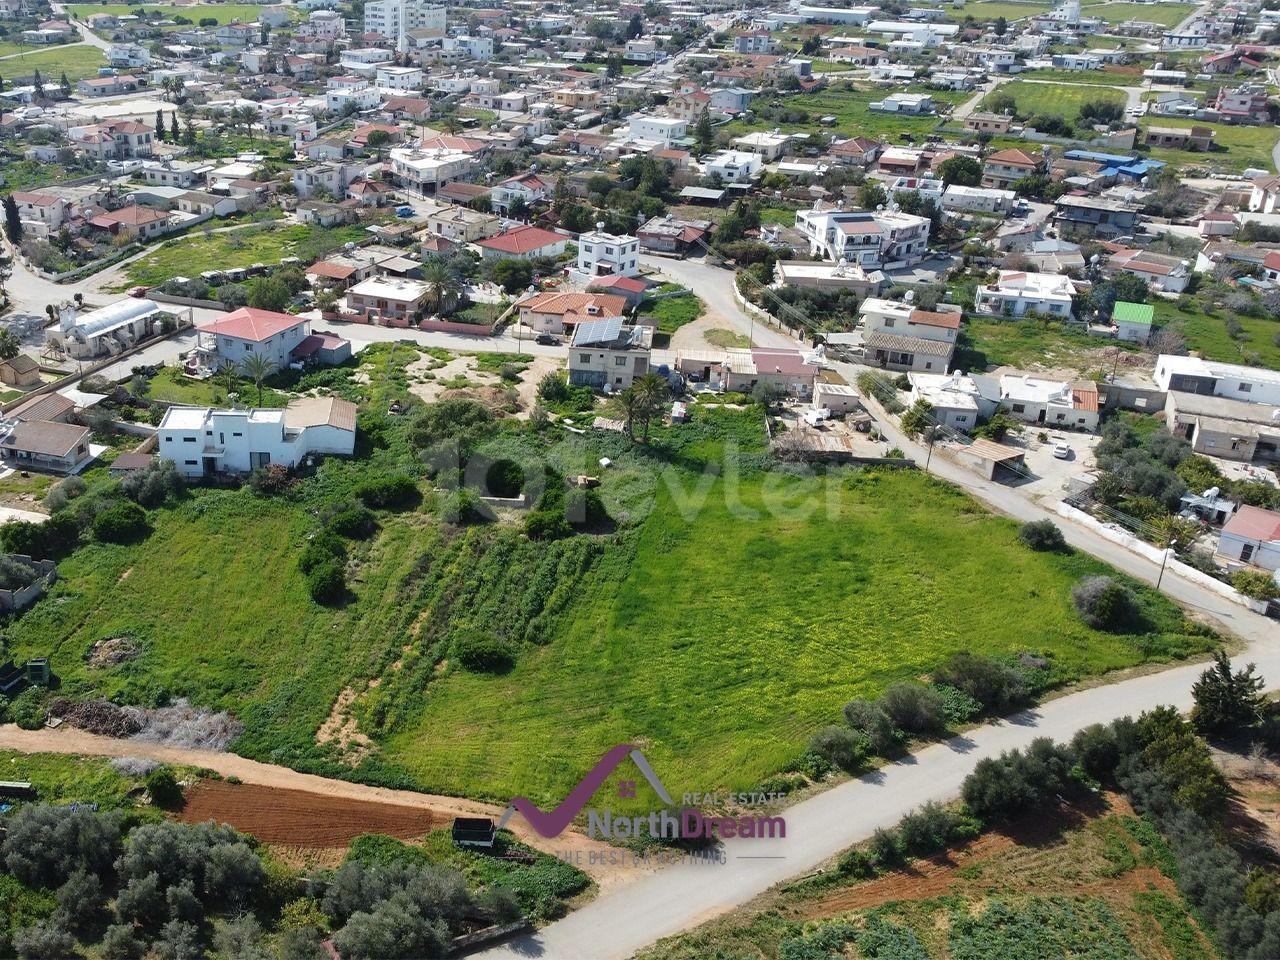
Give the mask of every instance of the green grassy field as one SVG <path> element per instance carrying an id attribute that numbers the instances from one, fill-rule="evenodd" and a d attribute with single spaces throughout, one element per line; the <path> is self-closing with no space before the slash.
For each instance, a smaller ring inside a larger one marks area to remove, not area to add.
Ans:
<path id="1" fill-rule="evenodd" d="M 1017 105 L 1016 111 L 1019 116 L 1060 115 L 1072 121 L 1078 116 L 1082 104 L 1091 101 L 1113 101 L 1123 105 L 1126 101 L 1125 93 L 1105 86 L 1091 85 L 1068 86 L 1055 83 L 1036 83 L 1013 81 L 997 88 L 987 99 L 997 95 L 1005 95 L 1013 97 Z"/>
<path id="2" fill-rule="evenodd" d="M 810 94 L 792 96 L 776 101 L 786 109 L 806 111 L 809 120 L 801 123 L 777 122 L 764 116 L 758 116 L 753 121 L 735 120 L 716 129 L 732 137 L 749 132 L 779 128 L 787 132 L 808 130 L 826 137 L 834 132 L 844 136 L 862 135 L 895 139 L 904 131 L 920 138 L 932 131 L 939 124 L 936 117 L 912 117 L 874 112 L 868 109 L 868 104 L 882 99 L 893 91 L 888 89 L 860 90 L 845 90 L 829 89 Z M 927 91 L 937 102 L 960 103 L 969 96 L 962 91 Z M 837 118 L 834 127 L 821 127 L 817 121 L 825 115 Z"/>
<path id="3" fill-rule="evenodd" d="M 146 396 L 150 398 L 175 403 L 195 405 L 215 405 L 225 402 L 225 385 L 220 379 L 200 381 L 186 377 L 180 373 L 176 367 L 167 367 L 150 381 Z M 291 397 L 264 387 L 262 401 L 259 405 L 256 387 L 249 381 L 242 380 L 237 390 L 240 396 L 240 402 L 266 407 L 284 407 Z"/>
<path id="4" fill-rule="evenodd" d="M 127 793 L 134 785 L 133 779 L 121 775 L 114 770 L 106 759 L 56 754 L 31 754 L 0 750 L 0 779 L 28 781 L 37 789 L 39 800 L 49 803 L 96 802 L 105 807 L 128 806 Z"/>
<path id="5" fill-rule="evenodd" d="M 962 21 L 969 15 L 979 21 L 993 20 L 1002 15 L 1009 21 L 1030 17 L 1050 11 L 1054 5 L 1050 3 L 1034 2 L 1018 0 L 977 0 L 966 4 L 961 8 L 945 7 L 945 16 L 947 20 Z"/>
<path id="6" fill-rule="evenodd" d="M 818 499 L 802 482 L 762 476 L 712 482 L 693 520 L 682 518 L 675 495 L 664 485 L 641 535 L 628 575 L 618 584 L 599 579 L 582 592 L 561 637 L 521 659 L 509 675 L 497 677 L 454 672 L 424 698 L 420 716 L 386 739 L 385 754 L 433 789 L 502 798 L 521 792 L 539 801 L 553 798 L 615 742 L 642 743 L 649 758 L 677 790 L 751 785 L 793 761 L 811 733 L 838 716 L 839 706 L 854 696 L 872 696 L 894 681 L 916 677 L 957 649 L 1006 654 L 1031 647 L 1051 655 L 1062 677 L 1124 666 L 1142 660 L 1141 648 L 1187 649 L 1200 643 L 1177 635 L 1180 617 L 1165 601 L 1145 594 L 1161 629 L 1146 639 L 1108 635 L 1083 628 L 1070 607 L 1070 585 L 1102 568 L 1089 557 L 1030 553 L 1016 543 L 1016 525 L 993 518 L 966 496 L 917 473 L 889 471 L 844 475 Z M 769 515 L 767 504 L 800 506 L 789 516 Z M 727 504 L 739 503 L 756 518 L 737 517 Z"/>
<path id="7" fill-rule="evenodd" d="M 71 82 L 95 75 L 98 69 L 107 65 L 105 55 L 98 48 L 83 44 L 48 48 L 0 60 L 0 70 L 7 84 L 12 84 L 20 78 L 33 76 L 35 71 L 39 70 L 45 85 L 56 85 L 64 71 Z"/>
<path id="8" fill-rule="evenodd" d="M 359 241 L 369 236 L 360 225 L 327 228 L 301 224 L 282 227 L 268 224 L 229 232 L 204 234 L 197 233 L 159 247 L 149 254 L 129 264 L 117 289 L 126 289 L 135 285 L 157 286 L 176 276 L 196 276 L 211 264 L 223 269 L 249 266 L 258 262 L 272 264 L 287 256 L 298 256 L 306 265 L 350 242 Z"/>
<path id="9" fill-rule="evenodd" d="M 1054 322 L 995 320 L 973 317 L 965 322 L 955 364 L 966 370 L 980 371 L 988 367 L 1011 366 L 1023 368 L 1071 369 L 1081 376 L 1087 376 L 1113 361 L 1116 347 L 1131 352 L 1137 352 L 1137 345 L 1121 344 L 1072 330 Z"/>
<path id="10" fill-rule="evenodd" d="M 82 20 L 96 13 L 103 13 L 118 16 L 129 15 L 141 8 L 147 14 L 157 12 L 167 18 L 179 14 L 197 23 L 202 18 L 215 18 L 221 26 L 237 20 L 241 22 L 256 22 L 263 6 L 255 4 L 213 3 L 150 5 L 135 5 L 112 3 L 97 4 L 91 3 L 82 3 L 67 6 L 75 17 Z"/>
<path id="11" fill-rule="evenodd" d="M 31 51 L 36 48 L 29 44 L 24 44 L 12 41 L 0 41 L 0 57 L 6 57 L 13 54 L 18 54 Z"/>
<path id="12" fill-rule="evenodd" d="M 1041 69 L 1026 71 L 1018 76 L 1029 80 L 1046 81 L 1070 85 L 1101 86 L 1105 87 L 1110 85 L 1133 86 L 1141 83 L 1141 76 L 1104 67 L 1097 70 L 1074 71 L 1062 69 Z"/>
<path id="13" fill-rule="evenodd" d="M 1271 150 L 1280 139 L 1280 132 L 1274 127 L 1254 127 L 1207 123 L 1173 118 L 1156 117 L 1144 122 L 1141 129 L 1145 131 L 1150 126 L 1186 128 L 1193 126 L 1207 126 L 1215 131 L 1214 144 L 1227 149 L 1204 152 L 1152 148 L 1149 153 L 1152 158 L 1181 166 L 1209 167 L 1236 172 L 1252 167 L 1268 170 L 1275 169 Z"/>
<path id="14" fill-rule="evenodd" d="M 1280 370 L 1280 344 L 1276 339 L 1280 334 L 1280 322 L 1273 319 L 1236 315 L 1241 331 L 1238 338 L 1233 338 L 1227 330 L 1227 311 L 1220 310 L 1212 317 L 1198 309 L 1184 312 L 1168 301 L 1156 301 L 1155 314 L 1157 326 L 1168 326 L 1180 332 L 1186 338 L 1188 349 L 1201 351 L 1207 358 L 1227 362 L 1253 364 Z"/>
<path id="15" fill-rule="evenodd" d="M 641 313 L 657 321 L 657 330 L 662 333 L 671 334 L 686 324 L 696 320 L 704 313 L 705 305 L 702 300 L 694 295 L 669 297 L 658 300 L 653 300 L 641 305 Z"/>
<path id="16" fill-rule="evenodd" d="M 1130 3 L 1120 2 L 1100 5 L 1090 15 L 1100 18 L 1109 23 L 1121 23 L 1131 20 L 1155 23 L 1168 27 L 1174 27 L 1195 11 L 1195 5 L 1188 3 Z"/>

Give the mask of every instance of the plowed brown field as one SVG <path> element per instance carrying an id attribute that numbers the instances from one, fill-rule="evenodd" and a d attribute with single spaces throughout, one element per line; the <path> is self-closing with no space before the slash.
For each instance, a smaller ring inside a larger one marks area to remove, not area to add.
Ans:
<path id="1" fill-rule="evenodd" d="M 443 822 L 424 810 L 412 807 L 356 800 L 294 790 L 219 781 L 203 781 L 185 792 L 185 804 L 178 817 L 184 822 L 197 823 L 209 820 L 228 824 L 267 843 L 304 847 L 330 847 L 344 845 L 362 833 L 381 833 L 404 839 L 422 836 Z"/>

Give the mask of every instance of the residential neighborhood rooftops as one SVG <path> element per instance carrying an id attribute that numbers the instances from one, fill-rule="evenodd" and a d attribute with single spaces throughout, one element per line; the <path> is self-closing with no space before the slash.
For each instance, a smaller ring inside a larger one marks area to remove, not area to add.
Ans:
<path id="1" fill-rule="evenodd" d="M 27 420 L 15 423 L 9 433 L 0 439 L 0 446 L 10 447 L 39 455 L 63 458 L 69 455 L 77 446 L 85 441 L 89 434 L 88 428 L 80 425 L 46 420 Z"/>
<path id="2" fill-rule="evenodd" d="M 285 409 L 284 416 L 285 426 L 290 429 L 299 430 L 312 426 L 326 425 L 345 430 L 356 430 L 357 405 L 350 401 L 335 397 L 307 397 L 291 400 Z"/>
<path id="3" fill-rule="evenodd" d="M 7 414 L 8 418 L 21 421 L 32 420 L 44 420 L 48 421 L 59 420 L 74 409 L 74 402 L 59 393 L 48 393 L 31 398 L 13 409 Z"/>
<path id="4" fill-rule="evenodd" d="M 560 243 L 568 242 L 569 237 L 530 225 L 524 225 L 509 230 L 505 233 L 477 242 L 477 245 L 496 251 L 515 254 L 527 254 Z"/>

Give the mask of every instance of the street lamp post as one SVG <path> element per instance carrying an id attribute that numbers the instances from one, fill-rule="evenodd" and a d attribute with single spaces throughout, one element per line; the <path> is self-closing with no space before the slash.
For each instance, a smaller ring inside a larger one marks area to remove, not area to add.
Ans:
<path id="1" fill-rule="evenodd" d="M 1177 539 L 1171 539 L 1162 553 L 1162 562 L 1155 589 L 1159 591 L 1161 584 L 1163 575 L 1170 551 L 1177 547 Z"/>

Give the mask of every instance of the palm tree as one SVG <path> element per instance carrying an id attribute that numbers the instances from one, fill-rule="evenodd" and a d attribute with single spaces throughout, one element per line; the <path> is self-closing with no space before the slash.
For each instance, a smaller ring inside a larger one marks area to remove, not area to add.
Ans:
<path id="1" fill-rule="evenodd" d="M 641 418 L 643 411 L 643 402 L 634 385 L 626 388 L 616 395 L 612 403 L 613 410 L 624 420 L 626 434 L 631 440 L 635 440 L 634 425 L 637 420 Z"/>
<path id="2" fill-rule="evenodd" d="M 637 395 L 640 408 L 640 418 L 643 425 L 643 442 L 648 443 L 650 423 L 653 417 L 660 415 L 669 393 L 668 382 L 657 373 L 646 373 L 635 380 L 631 388 Z"/>
<path id="3" fill-rule="evenodd" d="M 235 392 L 239 380 L 237 367 L 232 363 L 227 363 L 218 370 L 218 374 L 221 378 L 229 401 L 231 394 Z"/>
<path id="4" fill-rule="evenodd" d="M 441 260 L 437 258 L 423 264 L 422 277 L 426 285 L 426 296 L 424 305 L 437 314 L 446 315 L 456 308 L 461 298 L 463 287 L 456 274 Z"/>
<path id="5" fill-rule="evenodd" d="M 258 398 L 258 407 L 262 406 L 263 400 L 263 386 L 265 379 L 275 370 L 275 363 L 269 358 L 263 354 L 254 353 L 245 357 L 240 363 L 240 368 L 246 378 L 252 381 L 257 388 Z"/>

